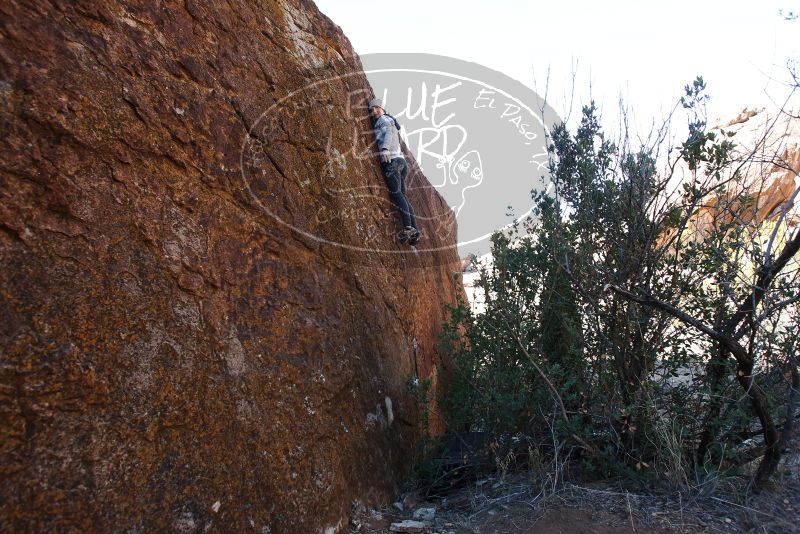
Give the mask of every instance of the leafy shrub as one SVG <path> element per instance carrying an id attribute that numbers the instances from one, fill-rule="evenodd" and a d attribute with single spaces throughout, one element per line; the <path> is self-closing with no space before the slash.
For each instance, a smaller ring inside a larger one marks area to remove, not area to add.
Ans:
<path id="1" fill-rule="evenodd" d="M 703 117 L 704 83 L 700 78 L 688 87 L 682 103 L 689 116 L 689 136 L 660 173 L 656 167 L 661 142 L 632 149 L 629 139 L 614 143 L 606 138 L 593 105 L 584 108 L 581 123 L 573 135 L 562 123 L 550 131 L 550 176 L 556 191 L 534 195 L 536 223 L 529 221 L 492 237 L 492 260 L 480 266 L 479 285 L 485 297 L 485 311 L 474 315 L 464 304 L 454 309 L 442 338 L 456 365 L 449 387 L 438 401 L 450 429 L 485 431 L 493 442 L 506 444 L 498 458 L 522 443 L 535 446 L 539 458 L 571 457 L 585 473 L 595 476 L 621 475 L 630 479 L 659 478 L 681 487 L 696 486 L 761 456 L 756 482 L 762 483 L 774 473 L 794 419 L 793 397 L 798 388 L 796 350 L 798 271 L 794 255 L 800 247 L 800 232 L 789 233 L 780 219 L 755 220 L 756 203 L 749 192 L 729 194 L 740 178 L 739 169 L 755 155 L 737 152 L 724 132 L 708 131 Z M 688 178 L 674 194 L 670 189 L 675 168 L 689 169 Z M 749 447 L 745 439 L 761 439 Z M 714 210 L 701 211 L 713 201 Z"/>

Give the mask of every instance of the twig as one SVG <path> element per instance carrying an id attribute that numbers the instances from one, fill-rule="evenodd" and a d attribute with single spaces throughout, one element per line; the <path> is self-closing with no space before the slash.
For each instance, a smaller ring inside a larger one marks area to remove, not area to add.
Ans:
<path id="1" fill-rule="evenodd" d="M 570 488 L 577 489 L 589 492 L 608 494 L 610 495 L 625 496 L 626 498 L 631 494 L 628 492 L 623 493 L 606 490 L 601 490 L 583 487 L 573 484 L 569 484 Z M 647 496 L 637 495 L 633 495 L 637 498 L 644 498 Z"/>
<path id="2" fill-rule="evenodd" d="M 780 518 L 771 514 L 757 510 L 753 508 L 742 505 L 732 502 L 716 497 L 711 496 L 711 499 L 730 505 L 745 509 L 771 518 L 785 524 L 789 524 L 787 522 Z"/>
<path id="3" fill-rule="evenodd" d="M 506 324 L 507 329 L 514 339 L 519 347 L 538 373 L 546 383 L 551 391 L 560 408 L 561 413 L 565 423 L 569 424 L 569 419 L 562 399 L 558 391 L 553 384 L 528 351 L 517 334 L 508 322 L 503 315 L 503 320 Z M 588 451 L 593 454 L 596 452 L 595 449 L 579 436 L 574 433 L 570 435 Z"/>
<path id="4" fill-rule="evenodd" d="M 631 526 L 635 534 L 636 530 L 635 525 L 633 519 L 632 511 L 629 496 L 626 491 L 626 501 L 628 509 Z"/>

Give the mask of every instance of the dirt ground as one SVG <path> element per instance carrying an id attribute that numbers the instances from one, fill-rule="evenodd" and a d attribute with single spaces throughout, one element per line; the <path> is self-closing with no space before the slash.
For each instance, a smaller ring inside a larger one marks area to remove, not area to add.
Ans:
<path id="1" fill-rule="evenodd" d="M 357 509 L 349 531 L 353 534 L 390 534 L 394 532 L 419 532 L 429 534 L 502 534 L 510 533 L 569 534 L 593 533 L 606 534 L 655 533 L 800 533 L 800 462 L 795 458 L 793 465 L 784 467 L 781 480 L 772 487 L 758 493 L 753 492 L 744 478 L 721 481 L 713 490 L 694 495 L 661 493 L 650 495 L 621 490 L 609 482 L 579 485 L 566 483 L 559 486 L 555 492 L 540 478 L 527 473 L 510 474 L 502 478 L 488 477 L 444 496 L 426 499 L 414 494 L 406 494 L 391 506 L 375 510 Z M 397 523 L 414 519 L 424 508 L 433 509 L 435 516 L 418 529 L 397 530 Z"/>

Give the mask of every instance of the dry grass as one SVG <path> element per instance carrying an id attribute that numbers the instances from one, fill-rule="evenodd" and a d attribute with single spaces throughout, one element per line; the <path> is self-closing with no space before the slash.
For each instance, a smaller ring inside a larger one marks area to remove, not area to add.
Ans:
<path id="1" fill-rule="evenodd" d="M 611 482 L 585 484 L 561 483 L 554 490 L 553 477 L 533 472 L 509 472 L 504 476 L 487 477 L 452 493 L 429 501 L 437 510 L 436 520 L 427 532 L 452 533 L 551 532 L 555 521 L 563 521 L 562 527 L 576 530 L 586 528 L 585 532 L 783 533 L 800 532 L 800 456 L 795 454 L 788 457 L 781 469 L 782 478 L 770 489 L 757 493 L 752 492 L 745 478 L 729 478 L 716 481 L 713 495 L 705 492 L 646 493 L 627 491 Z M 410 510 L 401 513 L 391 508 L 384 508 L 382 512 L 387 522 L 384 528 L 359 528 L 350 531 L 371 534 L 388 532 L 388 522 L 410 517 Z"/>

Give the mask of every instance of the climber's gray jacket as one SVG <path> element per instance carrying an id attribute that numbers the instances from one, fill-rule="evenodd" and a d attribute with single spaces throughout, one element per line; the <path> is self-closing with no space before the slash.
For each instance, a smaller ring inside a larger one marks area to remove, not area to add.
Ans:
<path id="1" fill-rule="evenodd" d="M 376 139 L 377 149 L 379 153 L 384 149 L 388 149 L 392 159 L 397 158 L 404 158 L 400 145 L 400 136 L 393 119 L 385 114 L 382 114 L 374 123 L 373 129 Z"/>

